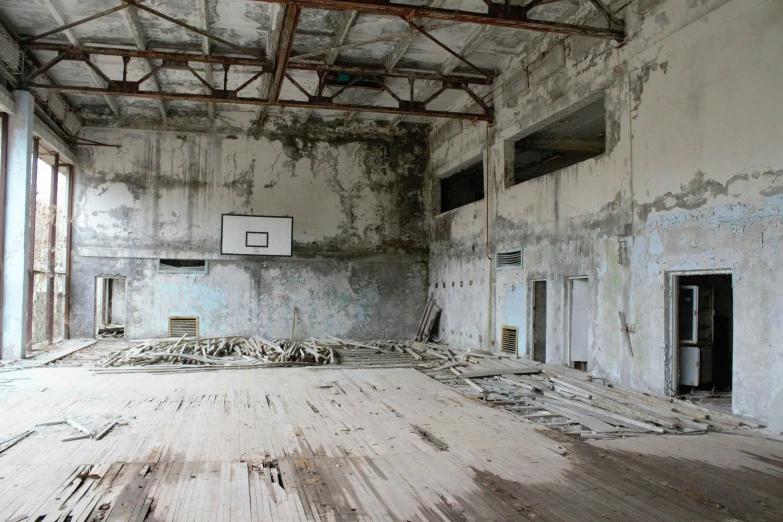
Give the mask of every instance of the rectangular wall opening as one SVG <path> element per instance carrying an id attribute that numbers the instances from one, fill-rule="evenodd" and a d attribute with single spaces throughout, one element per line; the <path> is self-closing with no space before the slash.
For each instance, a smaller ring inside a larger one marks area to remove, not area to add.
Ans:
<path id="1" fill-rule="evenodd" d="M 208 269 L 207 261 L 203 260 L 168 259 L 167 259 L 159 259 L 158 266 L 158 273 L 177 274 L 188 274 L 195 275 L 206 274 Z"/>
<path id="2" fill-rule="evenodd" d="M 483 199 L 485 195 L 484 192 L 484 169 L 483 160 L 479 161 L 440 180 L 441 206 L 441 213 L 458 208 Z"/>
<path id="3" fill-rule="evenodd" d="M 683 275 L 676 278 L 675 306 L 678 374 L 678 394 L 698 403 L 730 412 L 731 402 L 733 363 L 733 299 L 732 278 L 731 274 L 708 274 L 704 275 Z"/>
<path id="4" fill-rule="evenodd" d="M 546 334 L 547 328 L 546 324 L 547 310 L 547 281 L 533 281 L 532 302 L 532 357 L 534 361 L 546 363 Z"/>
<path id="5" fill-rule="evenodd" d="M 512 176 L 508 176 L 506 184 L 510 186 L 543 176 L 602 154 L 606 151 L 606 113 L 603 95 L 597 100 L 577 109 L 566 111 L 565 115 L 541 129 L 514 142 L 513 143 L 513 168 L 510 169 Z"/>
<path id="6" fill-rule="evenodd" d="M 126 339 L 126 279 L 122 277 L 97 277 L 96 282 L 96 309 L 95 325 L 96 339 Z"/>
<path id="7" fill-rule="evenodd" d="M 569 312 L 570 321 L 569 330 L 569 352 L 571 366 L 577 370 L 587 371 L 588 353 L 588 340 L 590 323 L 589 316 L 588 278 L 573 278 L 569 280 L 570 309 Z"/>

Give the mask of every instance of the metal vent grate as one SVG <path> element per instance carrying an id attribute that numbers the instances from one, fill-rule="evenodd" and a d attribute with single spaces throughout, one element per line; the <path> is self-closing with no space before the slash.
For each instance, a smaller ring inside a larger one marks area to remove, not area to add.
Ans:
<path id="1" fill-rule="evenodd" d="M 502 327 L 501 346 L 501 351 L 505 353 L 517 354 L 518 338 L 518 327 L 504 326 Z"/>
<path id="2" fill-rule="evenodd" d="M 502 252 L 498 252 L 496 256 L 496 265 L 498 268 L 511 267 L 522 267 L 522 254 L 521 250 L 514 250 L 512 251 Z"/>
<path id="3" fill-rule="evenodd" d="M 181 337 L 185 336 L 192 337 L 199 337 L 199 317 L 191 317 L 173 316 L 169 318 L 168 328 L 169 330 L 169 337 Z"/>
<path id="4" fill-rule="evenodd" d="M 175 274 L 181 274 L 202 275 L 207 273 L 207 262 L 204 260 L 190 260 L 168 259 L 159 259 L 158 272 L 160 273 Z"/>

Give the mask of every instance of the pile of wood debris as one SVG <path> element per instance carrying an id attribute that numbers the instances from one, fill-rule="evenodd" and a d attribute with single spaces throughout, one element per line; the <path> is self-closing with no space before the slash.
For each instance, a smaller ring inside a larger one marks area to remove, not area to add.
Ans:
<path id="1" fill-rule="evenodd" d="M 139 366 L 166 364 L 215 365 L 286 363 L 325 364 L 334 364 L 335 360 L 332 342 L 327 343 L 314 339 L 298 342 L 283 340 L 271 341 L 259 338 L 238 336 L 207 338 L 188 338 L 184 336 L 178 339 L 149 340 L 111 353 L 101 367 Z"/>
<path id="2" fill-rule="evenodd" d="M 236 369 L 273 366 L 324 365 L 356 366 L 409 367 L 425 366 L 440 359 L 454 359 L 452 354 L 444 355 L 433 350 L 432 346 L 414 342 L 381 340 L 361 342 L 330 337 L 323 339 L 312 338 L 301 341 L 279 340 L 267 340 L 262 338 L 237 336 L 209 338 L 190 338 L 184 337 L 177 339 L 148 340 L 112 352 L 104 356 L 98 364 L 106 372 L 136 369 L 169 370 L 185 367 L 196 370 L 231 368 Z"/>
<path id="3" fill-rule="evenodd" d="M 445 364 L 426 373 L 463 393 L 477 398 L 556 431 L 584 439 L 603 439 L 654 434 L 693 434 L 761 427 L 758 423 L 728 413 L 676 398 L 633 390 L 567 367 L 533 363 L 495 354 L 489 355 L 464 355 L 465 364 Z"/>

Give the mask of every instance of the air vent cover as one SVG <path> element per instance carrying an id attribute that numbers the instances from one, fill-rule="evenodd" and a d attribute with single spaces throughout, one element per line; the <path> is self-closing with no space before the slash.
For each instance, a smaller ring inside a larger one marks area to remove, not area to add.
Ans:
<path id="1" fill-rule="evenodd" d="M 181 337 L 185 336 L 192 337 L 199 337 L 199 317 L 193 317 L 171 316 L 168 323 L 169 333 L 169 337 Z"/>
<path id="2" fill-rule="evenodd" d="M 499 252 L 496 255 L 496 266 L 499 268 L 518 268 L 522 266 L 522 254 L 521 250 L 511 250 L 513 251 Z"/>
<path id="3" fill-rule="evenodd" d="M 191 260 L 169 259 L 159 259 L 158 272 L 160 273 L 177 274 L 190 274 L 195 275 L 207 273 L 207 262 L 204 260 Z"/>
<path id="4" fill-rule="evenodd" d="M 502 327 L 501 346 L 501 351 L 505 353 L 517 354 L 518 338 L 518 327 L 504 326 Z"/>

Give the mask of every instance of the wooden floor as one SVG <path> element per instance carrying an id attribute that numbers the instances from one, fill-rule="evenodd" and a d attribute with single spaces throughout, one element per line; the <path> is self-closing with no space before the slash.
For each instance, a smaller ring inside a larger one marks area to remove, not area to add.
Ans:
<path id="1" fill-rule="evenodd" d="M 0 374 L 0 442 L 44 422 L 70 418 L 95 432 L 114 421 L 120 423 L 102 440 L 60 441 L 79 432 L 69 424 L 43 427 L 0 455 L 0 521 L 33 520 L 188 521 L 354 521 L 634 520 L 780 520 L 783 512 L 783 443 L 760 437 L 754 429 L 740 435 L 660 436 L 588 443 L 571 439 L 500 409 L 481 404 L 412 369 L 268 369 L 166 374 L 96 374 L 87 369 L 44 367 Z"/>

